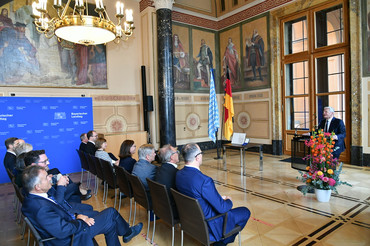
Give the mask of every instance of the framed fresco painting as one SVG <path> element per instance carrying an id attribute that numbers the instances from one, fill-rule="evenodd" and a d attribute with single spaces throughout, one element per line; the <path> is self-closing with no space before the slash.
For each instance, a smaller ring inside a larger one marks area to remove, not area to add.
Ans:
<path id="1" fill-rule="evenodd" d="M 255 18 L 242 25 L 243 54 L 243 68 L 244 88 L 247 90 L 266 88 L 270 87 L 269 57 L 268 32 L 268 15 L 263 15 L 265 16 Z"/>
<path id="2" fill-rule="evenodd" d="M 192 59 L 193 83 L 193 90 L 200 90 L 204 89 L 208 91 L 210 79 L 210 75 L 211 69 L 216 68 L 215 59 L 215 33 L 201 30 L 193 28 L 192 31 L 192 44 L 193 50 L 192 55 L 193 55 Z"/>
<path id="3" fill-rule="evenodd" d="M 362 1 L 362 33 L 363 39 L 362 37 L 363 49 L 363 75 L 366 76 L 370 76 L 370 1 Z"/>
<path id="4" fill-rule="evenodd" d="M 0 11 L 0 86 L 52 87 L 91 88 L 107 88 L 107 75 L 106 48 L 104 45 L 90 46 L 77 45 L 63 40 L 60 43 L 55 36 L 50 39 L 37 32 L 33 23 L 33 19 L 30 15 L 32 12 L 31 1 L 27 0 L 6 0 L 1 2 Z M 48 1 L 48 9 L 52 9 L 52 2 Z M 93 9 L 93 5 L 89 4 L 89 9 Z"/>
<path id="5" fill-rule="evenodd" d="M 173 56 L 173 66 L 174 86 L 175 90 L 190 90 L 190 73 L 191 73 L 189 57 L 189 47 L 190 43 L 189 40 L 189 29 L 190 28 L 174 24 L 172 28 L 172 34 Z"/>
<path id="6" fill-rule="evenodd" d="M 240 48 L 240 26 L 238 26 L 227 30 L 220 33 L 220 63 L 221 81 L 222 87 L 226 80 L 226 75 L 228 70 L 231 85 L 233 89 L 241 89 L 242 87 L 241 65 Z"/>

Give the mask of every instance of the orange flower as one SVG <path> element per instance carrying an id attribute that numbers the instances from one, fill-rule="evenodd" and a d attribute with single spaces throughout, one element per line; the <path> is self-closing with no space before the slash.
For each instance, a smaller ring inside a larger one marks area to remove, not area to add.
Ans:
<path id="1" fill-rule="evenodd" d="M 309 170 L 310 168 L 310 166 L 308 166 L 307 165 L 306 170 Z"/>
<path id="2" fill-rule="evenodd" d="M 327 173 L 331 175 L 333 174 L 333 170 L 332 169 L 328 169 Z"/>
<path id="3" fill-rule="evenodd" d="M 310 183 L 311 181 L 311 179 L 307 179 L 306 182 L 306 183 Z"/>

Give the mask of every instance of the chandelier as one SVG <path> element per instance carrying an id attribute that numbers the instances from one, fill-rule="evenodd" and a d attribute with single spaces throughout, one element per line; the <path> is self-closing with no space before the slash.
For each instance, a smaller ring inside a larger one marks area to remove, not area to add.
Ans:
<path id="1" fill-rule="evenodd" d="M 95 11 L 99 16 L 88 15 L 88 5 L 87 0 L 75 0 L 73 11 L 69 8 L 71 0 L 68 0 L 64 7 L 62 4 L 62 0 L 54 0 L 53 8 L 57 11 L 57 17 L 50 18 L 47 8 L 47 0 L 38 0 L 38 3 L 34 2 L 32 4 L 34 23 L 38 32 L 44 34 L 48 39 L 56 35 L 59 41 L 64 40 L 77 44 L 90 45 L 95 45 L 107 43 L 113 41 L 118 44 L 120 40 L 127 40 L 133 33 L 134 28 L 133 15 L 132 9 L 126 9 L 124 16 L 124 4 L 117 1 L 116 8 L 117 25 L 111 21 L 103 4 L 103 0 L 95 0 L 96 4 Z M 125 21 L 122 20 L 126 17 Z"/>

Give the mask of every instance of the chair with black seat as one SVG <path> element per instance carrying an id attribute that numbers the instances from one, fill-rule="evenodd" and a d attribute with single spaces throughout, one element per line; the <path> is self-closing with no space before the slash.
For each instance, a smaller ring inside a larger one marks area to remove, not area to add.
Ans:
<path id="1" fill-rule="evenodd" d="M 172 227 L 172 246 L 174 245 L 174 229 L 175 225 L 179 223 L 179 220 L 174 218 L 174 214 L 170 199 L 165 185 L 159 183 L 147 178 L 147 180 L 151 196 L 153 209 L 154 213 L 153 234 L 151 243 L 153 244 L 155 231 L 156 216 L 157 216 Z"/>
<path id="2" fill-rule="evenodd" d="M 202 209 L 197 199 L 192 198 L 181 193 L 171 188 L 171 191 L 178 209 L 181 227 L 181 246 L 183 245 L 183 231 L 195 239 L 203 244 L 208 246 L 214 242 L 210 241 L 209 236 L 208 226 L 207 222 L 220 217 L 224 215 L 223 231 L 223 235 L 222 240 L 235 234 L 238 233 L 239 241 L 239 246 L 241 246 L 241 242 L 240 233 L 242 229 L 240 226 L 236 225 L 230 232 L 226 233 L 227 213 L 220 214 L 209 219 L 205 219 Z"/>
<path id="3" fill-rule="evenodd" d="M 87 153 L 85 155 L 87 160 L 89 171 L 92 175 L 94 175 L 95 178 L 94 189 L 93 193 L 96 194 L 97 190 L 97 172 L 94 160 L 93 161 L 93 156 Z"/>
<path id="4" fill-rule="evenodd" d="M 95 157 L 96 156 L 91 156 L 92 159 L 95 165 L 95 167 L 97 178 L 100 179 L 101 183 L 102 181 L 104 185 L 103 190 L 104 188 L 103 198 L 103 202 L 104 200 L 106 191 L 105 188 L 105 180 L 103 171 L 101 163 L 99 158 Z M 98 190 L 100 182 L 97 179 L 96 183 L 96 187 L 97 189 L 95 195 L 97 195 Z"/>
<path id="5" fill-rule="evenodd" d="M 117 179 L 117 183 L 120 191 L 128 197 L 130 201 L 130 210 L 129 219 L 128 223 L 130 224 L 132 211 L 132 203 L 133 193 L 127 174 L 124 172 L 128 172 L 122 167 L 114 165 L 114 168 L 116 173 Z M 119 203 L 119 207 L 118 211 L 120 211 L 121 205 L 121 197 L 120 195 Z"/>
<path id="6" fill-rule="evenodd" d="M 15 182 L 15 177 L 13 177 L 11 181 L 15 191 L 16 202 L 15 206 L 16 220 L 19 225 L 21 223 L 23 216 L 22 212 L 21 214 L 21 209 L 24 199 L 23 191 L 22 190 Z M 24 223 L 23 224 L 21 227 L 21 229 L 20 234 L 22 235 L 22 239 L 23 239 L 25 231 L 25 228 L 26 224 Z M 24 218 L 23 220 L 24 221 Z"/>
<path id="7" fill-rule="evenodd" d="M 83 177 L 84 171 L 87 171 L 87 173 L 89 169 L 88 165 L 84 152 L 80 150 L 76 149 L 77 152 L 79 156 L 81 165 L 81 182 L 80 180 L 81 184 L 83 181 Z M 89 177 L 88 177 L 87 182 L 89 181 Z M 89 174 L 87 175 L 89 176 Z"/>
<path id="8" fill-rule="evenodd" d="M 106 192 L 104 202 L 105 204 L 107 201 L 107 199 L 109 191 L 109 187 L 113 188 L 114 190 L 115 195 L 114 196 L 115 199 L 114 204 L 114 208 L 116 207 L 117 193 L 118 189 L 117 191 L 118 186 L 117 184 L 116 175 L 114 172 L 114 170 L 110 162 L 106 161 L 107 160 L 100 159 L 100 162 L 102 166 L 104 176 L 106 183 L 105 181 Z"/>
<path id="9" fill-rule="evenodd" d="M 150 201 L 148 197 L 148 195 L 142 182 L 137 176 L 130 174 L 127 171 L 126 174 L 128 175 L 129 179 L 132 189 L 134 197 L 135 204 L 135 208 L 133 224 L 135 224 L 136 210 L 136 202 L 147 210 L 148 218 L 148 223 L 146 239 L 147 241 L 148 239 L 150 223 L 150 213 L 152 210 L 152 206 Z"/>

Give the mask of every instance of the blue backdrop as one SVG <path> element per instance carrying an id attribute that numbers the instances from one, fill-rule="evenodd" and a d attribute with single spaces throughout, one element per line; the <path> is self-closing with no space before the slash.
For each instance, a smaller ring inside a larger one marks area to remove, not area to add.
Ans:
<path id="1" fill-rule="evenodd" d="M 81 171 L 80 162 L 76 151 L 79 147 L 80 141 L 80 134 L 85 133 L 93 129 L 92 98 L 65 98 L 55 97 L 51 98 L 41 97 L 0 97 L 0 160 L 3 160 L 6 151 L 5 140 L 10 137 L 18 137 L 33 145 L 34 150 L 44 149 L 50 161 L 50 168 L 56 167 L 63 173 L 69 173 Z M 10 182 L 9 178 L 5 170 L 4 165 L 0 165 L 0 183 Z"/>

